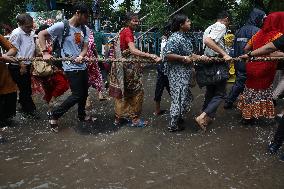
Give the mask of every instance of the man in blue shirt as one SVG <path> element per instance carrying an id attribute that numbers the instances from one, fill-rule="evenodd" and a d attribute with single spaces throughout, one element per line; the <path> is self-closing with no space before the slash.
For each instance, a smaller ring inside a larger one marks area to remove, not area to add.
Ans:
<path id="1" fill-rule="evenodd" d="M 251 12 L 247 21 L 245 25 L 238 30 L 237 31 L 235 35 L 234 46 L 234 57 L 237 57 L 243 54 L 244 54 L 244 48 L 247 43 L 252 37 L 254 35 L 258 32 L 262 23 L 262 21 L 265 15 L 265 12 L 259 9 L 255 8 L 251 11 Z M 229 109 L 233 107 L 233 103 L 234 103 L 241 92 L 243 92 L 245 85 L 246 77 L 246 73 L 245 62 L 241 61 L 239 61 L 235 63 L 236 75 L 236 80 L 230 92 L 226 98 L 225 101 L 224 107 L 225 109 Z"/>
<path id="2" fill-rule="evenodd" d="M 49 122 L 51 126 L 52 131 L 58 132 L 58 119 L 72 107 L 76 104 L 78 104 L 78 117 L 80 121 L 85 121 L 86 116 L 85 109 L 86 100 L 88 95 L 88 78 L 87 67 L 86 62 L 82 61 L 87 52 L 88 44 L 89 33 L 89 29 L 84 25 L 88 22 L 89 10 L 87 5 L 83 3 L 76 3 L 73 7 L 73 14 L 72 18 L 68 20 L 67 27 L 68 34 L 64 36 L 64 32 L 66 32 L 66 22 L 59 22 L 55 24 L 47 29 L 40 32 L 38 36 L 44 59 L 49 59 L 53 57 L 48 53 L 48 51 L 46 48 L 46 40 L 49 35 L 53 39 L 58 39 L 61 46 L 61 57 L 69 57 L 74 58 L 74 61 L 63 61 L 63 69 L 69 81 L 70 86 L 72 94 L 59 106 L 53 109 L 49 114 L 50 118 Z"/>

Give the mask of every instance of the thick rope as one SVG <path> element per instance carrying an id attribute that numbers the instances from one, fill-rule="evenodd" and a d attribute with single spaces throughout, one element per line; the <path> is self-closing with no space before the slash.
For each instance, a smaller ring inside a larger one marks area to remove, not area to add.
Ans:
<path id="1" fill-rule="evenodd" d="M 151 64 L 155 64 L 156 62 L 154 60 L 142 58 L 131 59 L 131 60 L 123 58 L 117 59 L 106 59 L 88 58 L 83 58 L 82 61 L 85 62 L 95 62 L 93 61 L 102 62 L 115 62 L 136 63 Z M 15 59 L 17 62 L 22 61 L 43 61 L 47 62 L 60 61 L 70 61 L 73 63 L 75 62 L 75 58 L 69 57 L 71 58 L 52 58 L 48 60 L 46 60 L 41 57 L 35 57 L 31 58 L 15 58 Z M 200 63 L 204 63 L 204 64 L 212 62 L 222 62 L 226 61 L 222 58 L 215 58 L 212 57 L 205 61 L 204 59 L 200 58 L 199 59 L 189 58 L 188 59 L 189 62 Z M 269 61 L 267 62 L 274 61 L 284 61 L 284 57 L 253 57 L 248 61 Z M 230 61 L 234 62 L 243 60 L 244 59 L 238 58 L 232 58 Z"/>

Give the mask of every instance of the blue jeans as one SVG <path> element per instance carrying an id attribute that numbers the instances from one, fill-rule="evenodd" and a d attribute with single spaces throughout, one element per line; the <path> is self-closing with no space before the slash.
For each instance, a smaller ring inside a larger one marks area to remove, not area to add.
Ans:
<path id="1" fill-rule="evenodd" d="M 236 80 L 229 93 L 225 101 L 227 102 L 225 103 L 234 103 L 240 94 L 241 93 L 242 93 L 245 87 L 246 77 L 246 72 L 245 63 L 241 61 L 239 61 L 235 63 L 236 76 Z"/>

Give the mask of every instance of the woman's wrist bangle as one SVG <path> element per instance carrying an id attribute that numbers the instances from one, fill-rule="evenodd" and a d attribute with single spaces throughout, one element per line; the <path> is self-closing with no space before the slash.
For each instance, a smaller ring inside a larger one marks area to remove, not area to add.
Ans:
<path id="1" fill-rule="evenodd" d="M 254 56 L 252 54 L 251 55 L 252 51 L 249 51 L 247 54 L 250 58 Z"/>
<path id="2" fill-rule="evenodd" d="M 183 62 L 186 62 L 187 60 L 187 56 L 183 56 Z"/>
<path id="3" fill-rule="evenodd" d="M 156 55 L 150 54 L 149 58 L 154 59 L 156 58 Z"/>

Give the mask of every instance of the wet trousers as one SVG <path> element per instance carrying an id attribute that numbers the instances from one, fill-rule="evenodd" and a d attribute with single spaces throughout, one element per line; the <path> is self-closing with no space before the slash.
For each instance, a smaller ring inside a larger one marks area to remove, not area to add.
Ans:
<path id="1" fill-rule="evenodd" d="M 284 138 L 284 118 L 280 118 L 282 119 L 278 122 L 280 122 L 277 129 L 275 134 L 274 137 L 274 143 L 275 143 L 281 146 L 283 144 Z"/>
<path id="2" fill-rule="evenodd" d="M 283 97 L 284 87 L 284 71 L 282 70 L 278 70 L 276 73 L 274 82 L 273 84 L 275 88 L 274 87 L 273 94 L 273 100 L 276 100 Z"/>
<path id="3" fill-rule="evenodd" d="M 168 77 L 165 75 L 164 74 L 162 70 L 157 69 L 158 73 L 157 75 L 157 79 L 155 93 L 154 101 L 158 102 L 162 101 L 161 100 L 162 95 L 163 93 L 165 87 L 166 89 L 170 95 L 170 89 Z"/>
<path id="4" fill-rule="evenodd" d="M 28 65 L 27 68 L 27 72 L 23 74 L 20 73 L 20 69 L 18 65 L 9 65 L 9 69 L 12 77 L 19 89 L 19 103 L 21 104 L 22 110 L 22 111 L 26 113 L 30 113 L 36 110 L 36 107 L 33 101 L 32 97 L 31 78 L 30 69 L 31 71 L 31 65 Z"/>
<path id="5" fill-rule="evenodd" d="M 228 81 L 224 80 L 212 85 L 207 85 L 206 88 L 205 98 L 202 111 L 206 113 L 208 116 L 212 118 L 215 117 L 216 112 L 218 108 L 225 96 L 226 84 L 226 82 Z"/>
<path id="6" fill-rule="evenodd" d="M 53 109 L 52 112 L 52 118 L 54 119 L 58 119 L 72 107 L 76 104 L 78 104 L 78 118 L 80 119 L 84 119 L 86 115 L 85 108 L 86 102 L 88 95 L 88 74 L 87 70 L 79 70 L 75 71 L 71 71 L 65 72 L 70 86 L 71 91 L 71 95 L 59 106 Z"/>
<path id="7" fill-rule="evenodd" d="M 225 101 L 227 102 L 225 103 L 234 103 L 238 97 L 243 91 L 245 87 L 246 76 L 246 72 L 245 63 L 241 61 L 239 61 L 235 63 L 236 75 L 236 80 L 229 93 Z"/>
<path id="8" fill-rule="evenodd" d="M 0 96 L 0 122 L 3 121 L 4 121 L 16 115 L 16 110 L 17 96 L 17 92 L 12 92 L 14 93 L 2 94 Z"/>

